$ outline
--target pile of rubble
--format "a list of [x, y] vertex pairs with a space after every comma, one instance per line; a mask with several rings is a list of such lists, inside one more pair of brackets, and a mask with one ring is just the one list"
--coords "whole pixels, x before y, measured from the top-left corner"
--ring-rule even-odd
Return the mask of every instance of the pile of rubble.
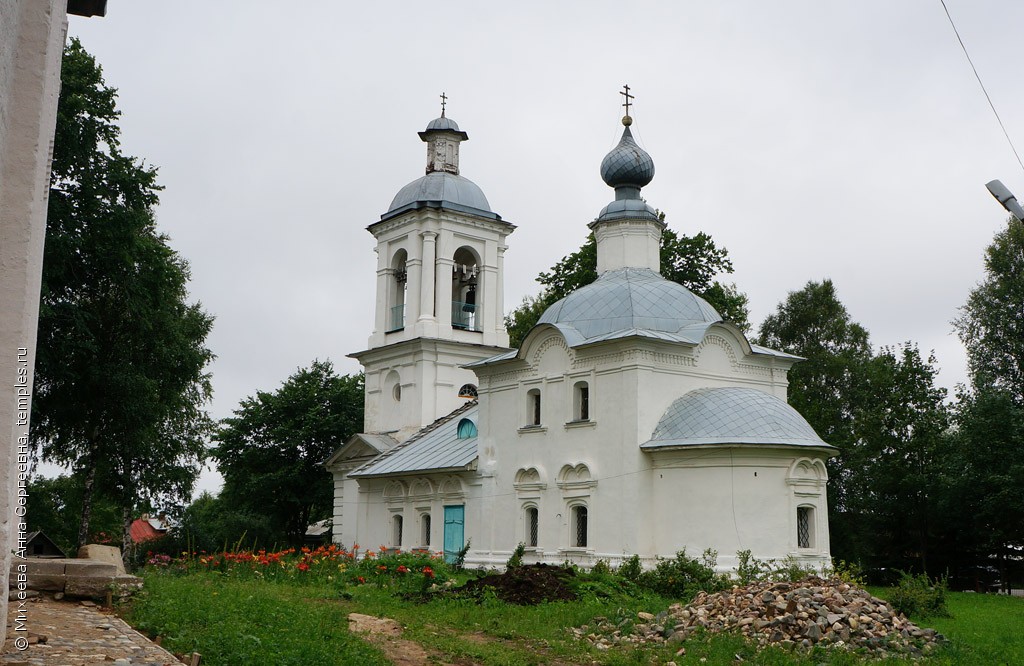
[[617, 644], [681, 643], [699, 630], [713, 633], [730, 631], [740, 633], [761, 646], [773, 645], [809, 648], [815, 645], [861, 651], [880, 657], [894, 654], [914, 656], [929, 654], [946, 640], [933, 629], [922, 629], [894, 611], [886, 602], [840, 580], [810, 577], [799, 582], [760, 582], [713, 594], [699, 593], [689, 605], [674, 604], [658, 615], [640, 612], [636, 619], [626, 618], [613, 622], [603, 617], [594, 618], [593, 624], [571, 630], [578, 639], [587, 640], [603, 650]]

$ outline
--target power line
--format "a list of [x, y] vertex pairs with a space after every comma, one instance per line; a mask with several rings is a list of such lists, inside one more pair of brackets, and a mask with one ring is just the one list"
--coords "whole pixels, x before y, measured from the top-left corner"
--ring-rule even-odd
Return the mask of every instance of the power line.
[[947, 7], [945, 0], [940, 1], [952, 28], [982, 90], [990, 107], [994, 114], [1002, 131], [1023, 172], [1024, 170], [1024, 164], [1008, 133], [980, 76], [973, 62]]

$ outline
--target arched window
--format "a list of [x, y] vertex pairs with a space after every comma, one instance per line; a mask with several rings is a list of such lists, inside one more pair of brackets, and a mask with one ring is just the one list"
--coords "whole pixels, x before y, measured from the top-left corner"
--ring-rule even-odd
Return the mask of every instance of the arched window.
[[458, 439], [469, 439], [477, 436], [477, 428], [475, 423], [471, 420], [467, 418], [463, 418], [458, 424], [457, 435]]
[[431, 540], [431, 515], [428, 513], [424, 513], [421, 518], [421, 545], [429, 548]]
[[797, 542], [798, 548], [805, 549], [810, 549], [815, 547], [814, 521], [814, 508], [809, 506], [801, 506], [797, 508]]
[[471, 384], [465, 384], [460, 388], [458, 393], [458, 397], [463, 398], [474, 399], [478, 397], [478, 393], [476, 385]]
[[479, 298], [480, 294], [478, 289], [480, 273], [478, 258], [473, 250], [467, 247], [460, 247], [453, 256], [452, 296], [452, 328], [480, 332], [482, 328], [479, 315], [480, 303]]
[[572, 547], [583, 548], [587, 547], [588, 543], [588, 508], [584, 505], [574, 505], [571, 510], [570, 540]]
[[403, 249], [398, 251], [392, 259], [391, 268], [391, 283], [389, 287], [388, 308], [386, 327], [386, 333], [404, 329], [407, 280], [407, 252]]
[[539, 389], [530, 389], [527, 393], [527, 420], [526, 422], [528, 426], [537, 426], [541, 425], [541, 394]]
[[392, 545], [396, 548], [401, 548], [403, 536], [403, 517], [400, 513], [393, 516], [392, 537]]
[[539, 539], [539, 513], [538, 508], [534, 506], [526, 507], [525, 514], [525, 545], [528, 547], [537, 547]]
[[580, 381], [575, 383], [573, 390], [573, 410], [572, 421], [588, 421], [590, 418], [590, 396], [588, 383], [584, 381]]

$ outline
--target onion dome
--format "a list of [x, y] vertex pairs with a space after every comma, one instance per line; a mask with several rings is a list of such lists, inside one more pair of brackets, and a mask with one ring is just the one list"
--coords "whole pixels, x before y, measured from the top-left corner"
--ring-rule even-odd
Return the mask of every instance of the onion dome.
[[636, 143], [627, 124], [624, 129], [620, 142], [606, 155], [602, 161], [600, 169], [601, 175], [605, 183], [614, 188], [626, 187], [638, 190], [650, 183], [654, 176], [655, 170], [651, 156]]

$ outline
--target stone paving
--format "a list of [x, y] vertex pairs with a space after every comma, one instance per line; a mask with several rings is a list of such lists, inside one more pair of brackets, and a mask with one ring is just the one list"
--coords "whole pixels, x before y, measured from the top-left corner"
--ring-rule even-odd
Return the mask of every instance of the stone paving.
[[145, 664], [166, 666], [182, 664], [171, 653], [152, 642], [119, 618], [90, 602], [55, 600], [47, 594], [28, 599], [25, 614], [29, 645], [23, 651], [16, 648], [15, 640], [26, 637], [25, 632], [15, 633], [14, 622], [18, 608], [18, 600], [12, 600], [7, 621], [7, 638], [0, 660], [0, 666], [86, 666], [98, 664], [124, 666]]

